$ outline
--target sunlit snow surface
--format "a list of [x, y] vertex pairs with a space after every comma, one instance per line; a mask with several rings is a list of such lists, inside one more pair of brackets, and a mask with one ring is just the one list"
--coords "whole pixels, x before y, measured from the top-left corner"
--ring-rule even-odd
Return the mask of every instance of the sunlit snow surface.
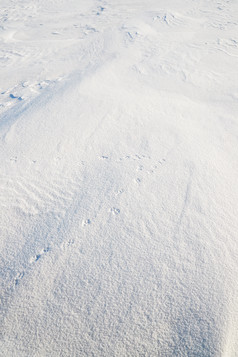
[[232, 0], [0, 0], [0, 163], [1, 335], [0, 355], [5, 357], [140, 356], [238, 356], [238, 84], [238, 1]]

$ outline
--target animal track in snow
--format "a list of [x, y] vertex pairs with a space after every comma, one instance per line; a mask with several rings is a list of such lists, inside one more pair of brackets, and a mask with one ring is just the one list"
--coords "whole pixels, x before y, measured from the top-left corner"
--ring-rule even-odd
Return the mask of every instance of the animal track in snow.
[[139, 178], [137, 178], [133, 180], [138, 184], [141, 183], [141, 179]]
[[71, 240], [64, 242], [61, 244], [61, 249], [64, 250], [70, 247], [74, 244], [74, 240], [71, 239]]
[[153, 165], [153, 167], [152, 165], [148, 171], [147, 169], [147, 173], [150, 174], [154, 173], [155, 171], [158, 167], [157, 165]]
[[19, 97], [14, 95], [14, 93], [13, 95], [12, 93], [8, 96], [13, 99], [18, 99], [20, 101], [24, 99], [20, 96]]
[[110, 211], [113, 215], [117, 215], [120, 214], [120, 209], [114, 207], [110, 209]]
[[152, 165], [148, 168], [147, 169], [147, 174], [152, 174], [156, 172], [159, 168], [159, 167], [158, 164], [160, 165], [163, 165], [164, 164], [166, 160], [164, 159], [162, 159], [158, 161], [158, 163], [157, 165], [157, 163]]
[[165, 12], [167, 13], [160, 12], [162, 13], [156, 14], [158, 15], [153, 18], [154, 21], [158, 21], [169, 26], [176, 26], [181, 25], [184, 23], [184, 19], [180, 16], [176, 14]]
[[90, 219], [86, 219], [82, 221], [82, 225], [83, 227], [87, 226], [91, 224], [91, 220]]
[[106, 9], [104, 7], [100, 6], [98, 9], [97, 15], [99, 15]]
[[43, 249], [42, 249], [39, 254], [36, 255], [31, 258], [30, 261], [31, 264], [38, 261], [42, 256], [43, 255], [48, 252], [49, 252], [50, 248], [48, 247]]
[[125, 192], [125, 190], [123, 189], [121, 189], [116, 192], [116, 196], [121, 194]]
[[24, 272], [19, 272], [21, 273], [18, 273], [14, 280], [15, 282], [16, 287], [18, 284], [19, 286], [20, 281], [24, 276]]
[[143, 165], [139, 165], [137, 168], [137, 171], [142, 171], [143, 169]]
[[154, 161], [153, 159], [154, 163], [152, 166], [150, 162], [146, 162], [141, 165], [137, 166], [136, 170], [138, 173], [139, 175], [139, 172], [141, 177], [134, 178], [134, 182], [138, 184], [140, 184], [147, 173], [147, 175], [155, 174], [157, 170], [158, 170], [160, 165], [164, 164], [166, 160], [164, 159], [160, 159], [162, 160]]
[[127, 155], [123, 157], [120, 157], [117, 161], [121, 162], [119, 161], [130, 160], [135, 160], [133, 161], [145, 159], [150, 159], [150, 156], [141, 155], [137, 154], [133, 154], [135, 155]]

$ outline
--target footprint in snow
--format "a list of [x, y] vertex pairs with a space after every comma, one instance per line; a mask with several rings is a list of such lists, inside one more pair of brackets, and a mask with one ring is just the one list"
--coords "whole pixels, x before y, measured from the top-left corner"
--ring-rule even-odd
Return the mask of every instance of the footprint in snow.
[[136, 178], [135, 180], [134, 178], [135, 183], [140, 184], [141, 183], [141, 179], [140, 178]]
[[127, 155], [123, 157], [121, 157], [116, 161], [120, 161], [129, 160], [127, 159], [132, 160], [137, 161], [137, 160], [150, 159], [150, 156], [141, 155], [137, 154], [132, 154], [134, 155]]
[[13, 99], [19, 99], [17, 100], [22, 101], [23, 99], [20, 95], [19, 97], [14, 95], [14, 93], [13, 95], [12, 93], [8, 96]]
[[49, 251], [50, 250], [48, 246], [47, 248], [42, 249], [40, 253], [34, 256], [30, 259], [30, 262], [31, 264], [38, 261], [42, 256], [43, 255]]
[[70, 241], [63, 242], [61, 245], [61, 249], [64, 250], [71, 247], [74, 243], [74, 240], [68, 240]]
[[104, 7], [100, 6], [98, 10], [97, 15], [99, 15], [106, 9]]
[[110, 212], [115, 215], [121, 214], [120, 213], [120, 209], [114, 207], [110, 209]]
[[82, 225], [83, 227], [87, 226], [91, 224], [91, 220], [90, 219], [86, 219], [82, 221]]
[[147, 171], [148, 174], [153, 174], [158, 167], [157, 165], [152, 165], [154, 166], [151, 166], [150, 170]]
[[123, 189], [121, 189], [116, 192], [116, 196], [121, 194], [125, 192], [125, 190]]
[[11, 157], [10, 160], [10, 161], [15, 162], [17, 162], [17, 158], [18, 159], [16, 155], [15, 157]]
[[16, 286], [19, 285], [20, 281], [24, 276], [24, 272], [20, 272], [20, 274], [19, 272], [15, 278], [15, 284]]

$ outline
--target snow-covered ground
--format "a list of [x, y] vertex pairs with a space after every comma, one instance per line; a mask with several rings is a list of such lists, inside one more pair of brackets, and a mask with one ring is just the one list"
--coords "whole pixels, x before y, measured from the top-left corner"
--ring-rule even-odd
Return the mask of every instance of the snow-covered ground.
[[229, 357], [238, 356], [238, 72], [238, 1], [232, 0], [0, 0], [0, 164], [1, 339], [0, 355], [5, 357], [138, 356], [216, 356]]

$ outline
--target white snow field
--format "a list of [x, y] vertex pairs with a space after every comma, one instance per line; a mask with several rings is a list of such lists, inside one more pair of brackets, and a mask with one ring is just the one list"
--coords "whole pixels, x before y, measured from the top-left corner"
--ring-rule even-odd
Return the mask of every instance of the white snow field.
[[0, 0], [0, 174], [1, 332], [0, 355], [4, 357], [145, 356], [216, 356], [229, 357], [238, 356], [238, 0]]

